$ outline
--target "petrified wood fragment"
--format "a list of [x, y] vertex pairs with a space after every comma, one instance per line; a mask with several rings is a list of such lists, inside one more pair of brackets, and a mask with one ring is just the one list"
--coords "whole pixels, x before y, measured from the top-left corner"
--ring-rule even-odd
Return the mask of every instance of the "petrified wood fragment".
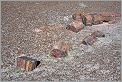
[[67, 42], [63, 41], [57, 41], [59, 42], [55, 43], [50, 53], [50, 55], [56, 58], [59, 58], [64, 57], [68, 55], [68, 51], [70, 50], [71, 46], [72, 45]]
[[68, 55], [66, 51], [65, 52], [58, 49], [53, 49], [50, 54], [52, 57], [59, 58], [64, 57]]
[[93, 43], [98, 39], [94, 36], [92, 35], [88, 35], [90, 36], [85, 37], [82, 42], [84, 45], [93, 45]]
[[73, 21], [70, 25], [67, 25], [66, 29], [77, 33], [82, 30], [85, 26], [82, 22], [83, 21], [75, 21], [77, 20]]
[[82, 43], [85, 45], [93, 45], [93, 44], [97, 39], [97, 37], [105, 37], [105, 34], [103, 32], [99, 31], [96, 31], [94, 32], [88, 36], [83, 39]]
[[105, 37], [105, 34], [103, 32], [99, 31], [96, 31], [91, 34], [92, 35], [98, 37]]
[[30, 58], [25, 56], [20, 56], [22, 57], [18, 57], [17, 60], [17, 67], [23, 70], [27, 71], [31, 71], [37, 67], [40, 63], [40, 61], [38, 61], [35, 59]]

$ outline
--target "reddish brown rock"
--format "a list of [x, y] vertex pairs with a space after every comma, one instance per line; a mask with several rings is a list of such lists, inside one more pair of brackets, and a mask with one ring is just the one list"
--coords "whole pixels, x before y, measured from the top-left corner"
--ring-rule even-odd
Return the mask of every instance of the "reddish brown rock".
[[[100, 24], [104, 23], [102, 22], [107, 22], [111, 21], [115, 19], [115, 17], [121, 17], [121, 14], [117, 13], [109, 13], [111, 12], [107, 13], [109, 12], [99, 13], [83, 13], [80, 12], [73, 14], [72, 18], [76, 21], [80, 21], [81, 22], [86, 26], [90, 26]], [[75, 28], [77, 27], [73, 25], [71, 26], [74, 26]], [[79, 24], [78, 22], [77, 24]], [[75, 23], [75, 25], [76, 25], [76, 24]], [[73, 30], [74, 30], [74, 29], [73, 28]], [[78, 29], [76, 29], [76, 30], [77, 30]]]
[[70, 30], [77, 33], [78, 32], [82, 30], [85, 26], [82, 22], [83, 21], [75, 21], [77, 20], [73, 21], [70, 25], [67, 25], [66, 29], [69, 30]]
[[40, 61], [38, 61], [35, 59], [30, 58], [25, 56], [20, 56], [22, 57], [18, 57], [17, 60], [17, 68], [19, 68], [19, 69], [27, 71], [31, 71], [37, 67], [40, 63]]
[[58, 49], [53, 49], [50, 54], [51, 56], [55, 58], [59, 58], [67, 56], [67, 52], [62, 51]]
[[74, 14], [73, 13], [72, 17], [75, 21], [79, 21], [83, 23], [85, 26], [86, 24], [86, 16], [85, 18], [84, 13], [78, 12]]
[[86, 20], [86, 26], [92, 26], [93, 20], [93, 19], [92, 15], [88, 14], [85, 14]]
[[64, 57], [68, 55], [68, 51], [70, 50], [71, 46], [71, 44], [67, 42], [63, 41], [57, 41], [59, 42], [55, 43], [51, 51], [50, 55], [56, 58], [59, 58]]
[[101, 15], [96, 13], [92, 13], [94, 14], [87, 14], [85, 15], [86, 19], [86, 26], [97, 25], [98, 24], [102, 24], [103, 23], [103, 19]]
[[90, 36], [85, 37], [82, 42], [84, 45], [93, 45], [96, 40], [97, 40], [96, 36], [92, 35], [88, 35]]
[[93, 45], [94, 43], [97, 39], [97, 37], [105, 37], [105, 34], [103, 32], [99, 31], [96, 31], [94, 32], [88, 36], [83, 39], [82, 43], [85, 45]]
[[94, 24], [99, 24], [103, 23], [102, 18], [103, 17], [99, 14], [95, 13], [92, 14], [88, 13], [79, 13], [81, 12], [73, 14], [73, 19], [78, 21], [82, 21], [82, 23], [86, 26], [90, 26]]
[[75, 20], [82, 20], [83, 14], [80, 13], [76, 13], [72, 15], [72, 18]]
[[105, 34], [103, 32], [99, 31], [96, 31], [91, 34], [92, 35], [98, 37], [105, 37]]
[[115, 17], [121, 17], [121, 13], [117, 13], [109, 12], [101, 12], [103, 13], [99, 13], [103, 16], [108, 17], [108, 16]]
[[53, 47], [53, 49], [58, 49], [65, 52], [69, 51], [71, 48], [71, 44], [69, 42], [63, 41], [59, 41], [55, 43]]
[[119, 13], [105, 12], [103, 12], [99, 14], [103, 17], [103, 22], [107, 22], [112, 21], [117, 17], [121, 17], [121, 14]]
[[99, 14], [93, 14], [93, 25], [102, 24], [103, 22], [103, 17]]

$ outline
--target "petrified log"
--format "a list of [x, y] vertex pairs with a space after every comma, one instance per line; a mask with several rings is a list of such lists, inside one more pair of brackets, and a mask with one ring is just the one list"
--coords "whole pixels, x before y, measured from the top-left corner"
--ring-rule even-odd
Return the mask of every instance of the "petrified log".
[[77, 33], [78, 32], [82, 30], [85, 26], [82, 22], [83, 21], [78, 21], [77, 20], [73, 21], [70, 25], [67, 25], [66, 29], [69, 30], [70, 30]]
[[103, 12], [99, 14], [103, 17], [103, 22], [107, 22], [112, 21], [115, 19], [117, 18], [115, 17], [121, 17], [121, 14], [119, 13], [107, 12]]
[[58, 49], [53, 49], [50, 54], [52, 57], [59, 58], [64, 57], [68, 55], [66, 51], [65, 52]]
[[81, 21], [86, 27], [86, 18], [83, 13], [76, 13], [72, 15], [72, 18], [77, 21]]
[[31, 71], [37, 67], [40, 63], [40, 61], [38, 61], [35, 59], [30, 58], [25, 56], [20, 56], [22, 57], [18, 57], [17, 60], [17, 67], [23, 70], [27, 71]]
[[91, 34], [92, 35], [98, 37], [105, 37], [105, 34], [103, 32], [99, 31], [96, 31]]
[[93, 25], [102, 24], [103, 22], [103, 18], [100, 14], [94, 13], [95, 14], [91, 14], [93, 18], [92, 17], [93, 20], [93, 24], [92, 22]]
[[102, 19], [103, 19], [101, 15], [96, 13], [90, 13], [92, 14], [87, 13], [89, 14], [81, 13], [77, 13], [73, 14], [72, 18], [75, 20], [82, 21], [82, 23], [86, 26], [90, 26], [94, 24], [94, 25], [103, 23]]
[[83, 14], [79, 13], [76, 13], [72, 15], [72, 18], [75, 20], [82, 20], [82, 18]]
[[90, 36], [85, 37], [82, 42], [84, 45], [93, 45], [93, 43], [97, 40], [96, 36], [92, 35], [88, 35]]
[[83, 29], [81, 28], [77, 28], [77, 30], [74, 26], [68, 25], [67, 25], [66, 29], [74, 32], [77, 33]]
[[108, 22], [111, 21], [115, 19], [115, 17], [121, 17], [121, 14], [117, 13], [106, 13], [108, 12], [104, 13], [84, 13], [78, 12], [80, 13], [76, 13], [72, 15], [72, 17], [73, 19], [78, 21], [82, 21], [82, 23], [86, 26], [90, 26], [94, 25], [101, 24], [104, 22]]
[[61, 41], [56, 42], [53, 47], [53, 49], [58, 49], [65, 52], [66, 50], [66, 52], [70, 50], [71, 49], [71, 45], [68, 41], [64, 41], [60, 40]]
[[71, 44], [67, 43], [69, 42], [61, 41], [57, 41], [59, 42], [55, 43], [51, 51], [50, 55], [56, 58], [64, 57], [68, 55], [69, 54], [67, 54], [71, 47]]
[[94, 32], [88, 36], [83, 39], [82, 43], [85, 45], [93, 45], [93, 44], [97, 39], [97, 37], [105, 37], [105, 34], [103, 32], [99, 31], [96, 31]]
[[100, 14], [94, 13], [90, 14], [87, 14], [85, 15], [86, 19], [86, 25], [89, 26], [93, 25], [102, 24], [103, 22], [103, 18]]
[[86, 26], [92, 26], [93, 22], [93, 16], [89, 14], [85, 14], [86, 20]]

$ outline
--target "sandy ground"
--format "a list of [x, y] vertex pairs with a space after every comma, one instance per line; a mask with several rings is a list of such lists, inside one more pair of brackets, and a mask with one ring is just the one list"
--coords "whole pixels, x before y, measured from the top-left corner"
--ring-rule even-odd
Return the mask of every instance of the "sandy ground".
[[[1, 53], [1, 57], [2, 61], [1, 68], [1, 78], [3, 81], [5, 80], [9, 81], [16, 80], [14, 81], [31, 80], [37, 81], [48, 80], [52, 81], [57, 80], [85, 80], [104, 81], [108, 80], [113, 81], [117, 81], [121, 80], [120, 69], [120, 58], [121, 60], [120, 50], [121, 46], [120, 45], [120, 21], [114, 24], [109, 24], [105, 23], [98, 25], [88, 26], [84, 29], [78, 33], [74, 33], [65, 29], [65, 26], [71, 22], [72, 20], [71, 15], [74, 13], [78, 11], [82, 11], [90, 13], [93, 12], [115, 12], [120, 13], [120, 6], [121, 8], [120, 2], [108, 2], [104, 1], [106, 2], [2, 2], [1, 7], [2, 13], [1, 11], [2, 18], [1, 25], [2, 23], [1, 34], [1, 46], [2, 44]], [[65, 58], [55, 59], [50, 57], [49, 54], [50, 50], [51, 50], [54, 43], [59, 40], [63, 40], [68, 41], [72, 44], [72, 49], [68, 52], [68, 56]], [[30, 72], [26, 72], [16, 68], [16, 58], [21, 55], [20, 54], [21, 53], [33, 58], [37, 59], [41, 62], [39, 66], [37, 68]], [[82, 44], [81, 43], [82, 39], [94, 31], [97, 30], [101, 31], [106, 34], [104, 38], [98, 38], [96, 42], [91, 46], [86, 46]], [[48, 27], [50, 31], [43, 31], [38, 33], [34, 32], [34, 29], [41, 28], [45, 28], [43, 27], [47, 28]], [[19, 53], [18, 52], [19, 50], [21, 52]], [[54, 28], [56, 29], [51, 29]]]

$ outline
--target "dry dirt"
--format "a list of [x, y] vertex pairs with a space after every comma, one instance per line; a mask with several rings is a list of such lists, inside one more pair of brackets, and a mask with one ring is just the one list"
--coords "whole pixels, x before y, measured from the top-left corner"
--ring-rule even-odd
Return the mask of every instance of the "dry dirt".
[[[72, 21], [71, 15], [77, 11], [81, 11], [89, 13], [94, 12], [115, 12], [120, 13], [121, 3], [116, 1], [97, 1], [87, 2], [89, 1], [81, 2], [76, 1], [58, 2], [50, 1], [42, 2], [22, 2], [10, 1], [12, 2], [5, 1], [7, 2], [3, 1], [1, 3], [1, 26], [2, 24], [1, 31], [1, 61], [2, 59], [1, 68], [1, 80], [4, 81], [23, 81], [21, 80], [35, 81], [50, 80], [48, 81], [61, 80], [69, 80], [67, 81], [76, 80], [103, 81], [120, 81], [121, 79], [120, 68], [121, 64], [121, 60], [120, 49], [121, 49], [120, 42], [120, 31], [121, 25], [120, 27], [120, 23], [119, 19], [118, 22], [114, 24], [102, 23], [104, 24], [89, 26], [85, 27], [84, 29], [77, 33], [74, 33], [65, 29], [66, 28], [64, 27]], [[72, 48], [68, 53], [68, 56], [64, 58], [56, 59], [50, 57], [49, 54], [52, 47], [55, 42], [60, 41], [58, 40], [63, 40], [71, 42]], [[34, 58], [42, 62], [40, 64], [37, 68], [30, 72], [26, 72], [16, 68], [16, 58], [22, 54]], [[97, 30], [101, 31], [106, 34], [104, 38], [98, 38], [96, 42], [91, 46], [86, 46], [82, 44], [81, 43], [82, 39], [84, 38], [91, 33], [95, 31], [96, 30]], [[35, 32], [34, 30], [40, 28], [50, 28], [44, 30], [40, 32]]]

